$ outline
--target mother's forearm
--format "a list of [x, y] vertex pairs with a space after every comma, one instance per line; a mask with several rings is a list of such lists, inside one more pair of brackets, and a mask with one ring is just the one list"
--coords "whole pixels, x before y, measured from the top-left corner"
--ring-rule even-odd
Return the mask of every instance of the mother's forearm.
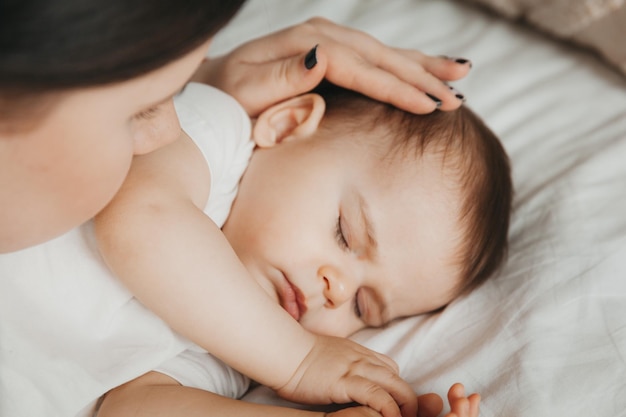
[[208, 417], [212, 416], [229, 417], [266, 417], [323, 417], [324, 413], [300, 410], [283, 407], [255, 404], [236, 399], [226, 397], [210, 392], [199, 389], [182, 386], [173, 379], [163, 374], [156, 372], [151, 372], [111, 391], [106, 396], [96, 417], [181, 417]]

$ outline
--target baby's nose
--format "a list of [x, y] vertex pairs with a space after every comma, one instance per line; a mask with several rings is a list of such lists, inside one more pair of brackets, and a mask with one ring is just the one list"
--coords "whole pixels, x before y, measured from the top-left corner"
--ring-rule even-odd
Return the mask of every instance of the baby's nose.
[[319, 268], [318, 273], [318, 277], [323, 281], [323, 294], [326, 299], [326, 306], [332, 308], [337, 308], [353, 298], [356, 291], [355, 279], [342, 272], [338, 268], [330, 266], [324, 266]]

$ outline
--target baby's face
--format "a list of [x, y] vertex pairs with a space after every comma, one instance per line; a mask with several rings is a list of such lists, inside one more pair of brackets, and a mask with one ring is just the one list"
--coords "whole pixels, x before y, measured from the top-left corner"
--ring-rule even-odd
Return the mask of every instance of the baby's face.
[[347, 336], [362, 328], [381, 326], [396, 318], [430, 312], [447, 304], [453, 298], [460, 272], [456, 258], [461, 231], [458, 220], [459, 198], [455, 187], [446, 179], [439, 160], [428, 153], [415, 162], [415, 157], [394, 157], [392, 164], [383, 162], [373, 147], [338, 138], [313, 137], [305, 139], [292, 139], [271, 148], [256, 150], [243, 180], [231, 214], [223, 230], [244, 264], [264, 290], [308, 330], [322, 334]]

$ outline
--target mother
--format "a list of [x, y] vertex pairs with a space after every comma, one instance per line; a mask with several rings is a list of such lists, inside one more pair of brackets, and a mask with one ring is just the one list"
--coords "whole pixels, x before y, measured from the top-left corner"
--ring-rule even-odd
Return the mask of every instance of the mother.
[[133, 155], [149, 152], [175, 139], [178, 123], [172, 104], [172, 98], [192, 76], [223, 89], [237, 97], [252, 116], [277, 102], [309, 90], [325, 77], [336, 83], [418, 113], [457, 108], [461, 103], [441, 80], [458, 79], [467, 73], [469, 65], [463, 60], [428, 57], [416, 51], [389, 48], [363, 33], [320, 19], [315, 19], [251, 42], [218, 59], [203, 62], [211, 38], [238, 10], [243, 1], [202, 0], [146, 2], [142, 0], [6, 0], [0, 4], [0, 253], [14, 251], [44, 242], [68, 231], [92, 217], [104, 207], [116, 192], [127, 174]]

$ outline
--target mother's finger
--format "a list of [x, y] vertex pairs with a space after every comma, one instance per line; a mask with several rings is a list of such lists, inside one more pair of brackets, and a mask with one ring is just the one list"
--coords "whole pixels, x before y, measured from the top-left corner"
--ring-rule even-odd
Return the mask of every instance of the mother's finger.
[[[321, 44], [318, 48], [318, 55], [325, 55], [327, 63], [326, 78], [331, 82], [345, 88], [353, 90], [380, 101], [389, 103], [404, 110], [420, 114], [430, 113], [438, 107], [438, 101], [444, 101], [432, 93], [430, 98], [425, 92], [386, 70], [373, 65], [348, 48], [337, 44], [327, 45]], [[455, 98], [446, 91], [445, 94], [439, 94], [450, 101]], [[439, 80], [434, 82], [443, 85]]]
[[416, 88], [426, 94], [431, 98], [434, 97], [441, 101], [440, 110], [453, 110], [459, 107], [464, 101], [464, 97], [457, 92], [452, 90], [437, 76], [424, 67], [423, 63], [428, 63], [432, 65], [433, 58], [420, 54], [410, 54], [420, 57], [419, 61], [412, 59], [400, 49], [386, 48], [382, 53], [383, 59], [380, 60], [377, 66], [402, 81]]
[[434, 393], [429, 393], [418, 396], [418, 410], [417, 417], [436, 417], [440, 414], [443, 409], [443, 402], [442, 398], [438, 395]]
[[[398, 70], [407, 65], [409, 69], [418, 65], [424, 68], [426, 72], [431, 73], [437, 78], [447, 81], [457, 80], [465, 76], [471, 67], [471, 62], [466, 59], [448, 59], [444, 57], [433, 57], [414, 49], [407, 49], [390, 47], [367, 33], [344, 26], [338, 25], [326, 19], [320, 18], [313, 18], [306, 23], [319, 30], [320, 40], [325, 37], [332, 39], [337, 43], [347, 45], [374, 66], [389, 69], [390, 64], [394, 73], [399, 74]], [[410, 77], [399, 77], [406, 80], [410, 82]], [[394, 61], [398, 61], [398, 65], [393, 65]], [[402, 63], [402, 59], [407, 60]]]
[[445, 81], [452, 81], [460, 79], [466, 76], [472, 67], [472, 61], [466, 58], [462, 58], [448, 57], [443, 55], [437, 56], [427, 55], [417, 50], [398, 48], [394, 48], [396, 52], [405, 56], [405, 57], [422, 65], [426, 71], [430, 72], [438, 78]]

